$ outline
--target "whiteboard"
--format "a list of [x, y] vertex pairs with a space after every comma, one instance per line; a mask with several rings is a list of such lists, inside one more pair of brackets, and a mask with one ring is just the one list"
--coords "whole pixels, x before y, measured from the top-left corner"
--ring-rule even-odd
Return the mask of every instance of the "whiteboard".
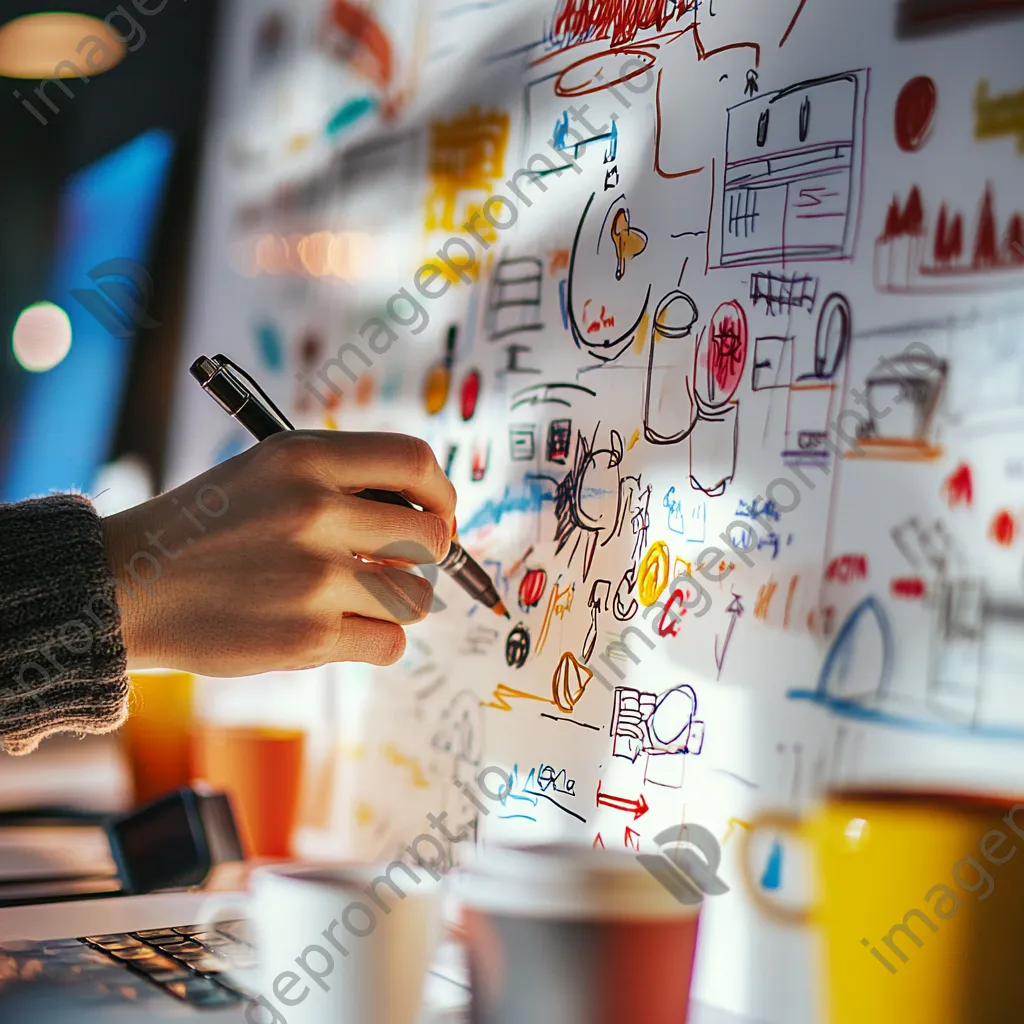
[[[226, 23], [207, 150], [185, 357], [222, 349], [250, 369], [301, 427], [399, 430], [427, 437], [458, 490], [461, 540], [493, 574], [513, 619], [499, 619], [440, 578], [437, 610], [410, 632], [406, 659], [391, 669], [343, 668], [339, 843], [354, 856], [395, 855], [423, 830], [427, 813], [470, 824], [477, 843], [563, 838], [652, 852], [660, 831], [687, 821], [709, 828], [721, 845], [727, 894], [707, 899], [694, 995], [703, 1002], [779, 1024], [816, 1020], [812, 938], [762, 921], [739, 889], [738, 834], [761, 808], [805, 809], [831, 786], [889, 783], [1012, 793], [1024, 764], [1022, 551], [1024, 519], [1024, 110], [1019, 3], [983, 20], [967, 2], [800, 0], [599, 3], [586, 0], [400, 0], [372, 3], [234, 3]], [[178, 395], [171, 475], [180, 481], [249, 443], [188, 381]], [[784, 899], [804, 899], [813, 882], [805, 854], [787, 844], [756, 850], [761, 884]], [[458, 788], [492, 765], [511, 776], [508, 792], [479, 812]], [[473, 841], [449, 845], [456, 862]]]

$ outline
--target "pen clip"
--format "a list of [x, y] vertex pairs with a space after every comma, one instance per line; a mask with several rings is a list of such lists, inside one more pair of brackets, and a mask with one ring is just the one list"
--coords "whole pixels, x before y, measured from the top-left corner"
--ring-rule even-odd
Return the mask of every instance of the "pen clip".
[[225, 372], [230, 376], [243, 378], [242, 380], [255, 394], [273, 414], [284, 428], [288, 430], [293, 430], [294, 426], [255, 380], [241, 367], [224, 354], [218, 354], [211, 358]]

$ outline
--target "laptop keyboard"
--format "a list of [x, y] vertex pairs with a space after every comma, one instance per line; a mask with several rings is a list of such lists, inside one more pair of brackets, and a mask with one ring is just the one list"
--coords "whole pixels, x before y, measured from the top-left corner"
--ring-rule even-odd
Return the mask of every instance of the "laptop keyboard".
[[0, 955], [8, 960], [17, 978], [87, 986], [92, 996], [143, 1002], [155, 987], [197, 1009], [217, 1009], [231, 1006], [253, 997], [227, 978], [228, 966], [242, 970], [255, 964], [255, 955], [246, 921], [229, 921], [211, 925], [195, 925], [70, 939], [0, 943]]

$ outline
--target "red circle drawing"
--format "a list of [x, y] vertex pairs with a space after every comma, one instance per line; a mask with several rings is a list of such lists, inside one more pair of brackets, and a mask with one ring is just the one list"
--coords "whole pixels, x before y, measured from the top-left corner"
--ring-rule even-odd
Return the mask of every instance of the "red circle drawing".
[[536, 606], [539, 602], [546, 588], [547, 574], [544, 569], [531, 569], [525, 575], [520, 585], [518, 593], [520, 604], [524, 609]]
[[[710, 404], [717, 405], [730, 399], [739, 385], [744, 369], [748, 344], [747, 320], [743, 309], [736, 301], [730, 301], [718, 306], [711, 318], [708, 333], [708, 346], [706, 352], [707, 386], [707, 397]], [[702, 358], [698, 365], [704, 366]]]
[[914, 152], [922, 148], [927, 140], [936, 109], [937, 93], [934, 81], [927, 76], [920, 76], [911, 79], [903, 86], [896, 101], [894, 123], [896, 141], [901, 150], [908, 152]]
[[480, 373], [476, 370], [472, 370], [467, 373], [463, 381], [460, 393], [460, 410], [463, 421], [469, 421], [475, 415], [480, 388]]

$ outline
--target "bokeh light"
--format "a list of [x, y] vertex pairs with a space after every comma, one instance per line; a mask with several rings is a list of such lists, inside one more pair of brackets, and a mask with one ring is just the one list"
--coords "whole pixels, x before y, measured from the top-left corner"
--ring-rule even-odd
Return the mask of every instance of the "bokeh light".
[[125, 42], [101, 18], [66, 12], [45, 12], [21, 16], [0, 27], [0, 74], [9, 78], [40, 79], [92, 76], [108, 70], [122, 61], [127, 53]]
[[49, 302], [39, 302], [25, 308], [18, 317], [12, 333], [12, 346], [16, 360], [25, 369], [31, 372], [42, 372], [52, 369], [64, 359], [70, 350], [72, 339], [72, 329], [69, 315], [59, 306]]

